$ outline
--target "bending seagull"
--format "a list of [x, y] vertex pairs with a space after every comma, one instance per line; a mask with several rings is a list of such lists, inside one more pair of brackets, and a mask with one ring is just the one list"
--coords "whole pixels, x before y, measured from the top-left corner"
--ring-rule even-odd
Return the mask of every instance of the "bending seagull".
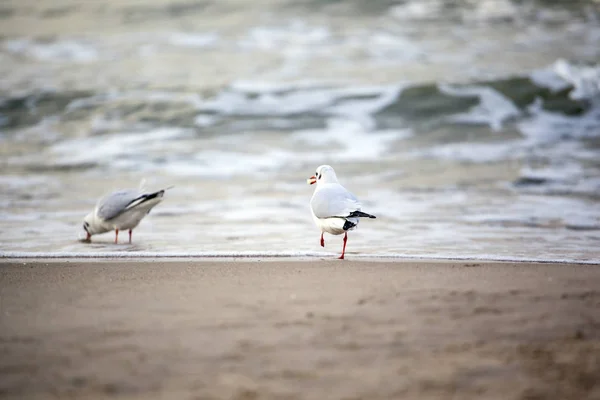
[[317, 184], [313, 195], [310, 202], [312, 214], [316, 224], [321, 229], [321, 246], [324, 247], [324, 232], [336, 235], [344, 233], [343, 246], [343, 250], [339, 259], [344, 259], [347, 237], [347, 231], [352, 230], [357, 226], [361, 217], [376, 218], [375, 216], [365, 213], [361, 211], [361, 204], [353, 194], [346, 189], [339, 183], [334, 170], [330, 165], [322, 165], [317, 168], [315, 176], [311, 176], [307, 181], [308, 184]]
[[90, 240], [92, 235], [104, 233], [110, 231], [115, 230], [115, 244], [118, 244], [118, 234], [120, 230], [129, 230], [129, 243], [131, 243], [132, 237], [132, 231], [151, 210], [151, 209], [163, 200], [164, 193], [168, 188], [152, 193], [144, 193], [137, 189], [130, 189], [120, 190], [107, 195], [99, 200], [94, 211], [90, 213], [84, 218], [83, 227], [87, 235], [86, 241]]

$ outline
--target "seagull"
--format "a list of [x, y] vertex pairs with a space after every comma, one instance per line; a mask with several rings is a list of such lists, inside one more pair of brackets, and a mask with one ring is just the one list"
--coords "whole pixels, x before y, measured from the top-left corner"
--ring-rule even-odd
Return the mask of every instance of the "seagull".
[[125, 189], [116, 191], [101, 198], [97, 203], [94, 211], [91, 212], [84, 218], [83, 227], [87, 235], [85, 241], [91, 241], [91, 236], [115, 230], [115, 244], [118, 244], [118, 235], [120, 230], [129, 230], [129, 244], [132, 240], [132, 231], [151, 210], [151, 209], [163, 200], [164, 192], [170, 188], [145, 194], [141, 188], [139, 189]]
[[311, 210], [315, 222], [321, 231], [320, 245], [325, 247], [323, 233], [325, 232], [336, 235], [344, 234], [342, 255], [338, 259], [344, 259], [347, 239], [347, 231], [355, 229], [358, 224], [361, 217], [374, 219], [376, 217], [361, 211], [361, 204], [356, 197], [339, 183], [334, 169], [328, 165], [322, 165], [317, 168], [315, 175], [307, 179], [307, 183], [311, 185], [317, 183], [316, 187], [310, 202]]

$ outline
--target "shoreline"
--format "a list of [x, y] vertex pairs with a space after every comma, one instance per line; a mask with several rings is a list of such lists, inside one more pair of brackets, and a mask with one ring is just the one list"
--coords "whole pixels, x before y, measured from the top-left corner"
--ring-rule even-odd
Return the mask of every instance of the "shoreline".
[[[314, 252], [294, 253], [242, 252], [238, 253], [222, 252], [188, 253], [124, 252], [106, 252], [90, 253], [80, 252], [76, 253], [20, 252], [0, 252], [0, 264], [21, 261], [60, 262], [64, 261], [91, 262], [97, 261], [116, 262], [197, 262], [226, 261], [267, 261], [271, 262], [284, 261], [300, 262], [336, 260], [338, 253], [322, 253]], [[600, 260], [556, 259], [521, 258], [491, 257], [471, 257], [417, 256], [397, 254], [347, 254], [346, 259], [337, 262], [414, 263], [429, 263], [464, 262], [494, 264], [541, 264], [557, 265], [566, 264], [590, 266], [600, 266]]]

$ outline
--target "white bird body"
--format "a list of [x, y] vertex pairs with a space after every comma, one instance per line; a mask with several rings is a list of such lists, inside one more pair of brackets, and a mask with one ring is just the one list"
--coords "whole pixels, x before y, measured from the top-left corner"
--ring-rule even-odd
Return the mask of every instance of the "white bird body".
[[344, 234], [344, 246], [340, 259], [344, 258], [347, 236], [347, 231], [354, 230], [357, 226], [361, 217], [376, 218], [375, 216], [362, 212], [361, 209], [362, 205], [355, 196], [338, 182], [335, 172], [331, 166], [325, 165], [318, 167], [315, 176], [310, 177], [307, 181], [310, 184], [317, 184], [310, 202], [311, 212], [316, 225], [321, 231], [321, 246], [324, 246], [323, 232], [335, 235]]
[[[345, 220], [341, 218], [320, 218], [316, 217], [313, 212], [313, 218], [317, 226], [321, 232], [325, 232], [334, 235], [338, 235], [342, 234], [346, 232], [343, 227]], [[352, 230], [356, 227], [353, 227], [348, 230]]]
[[[324, 183], [320, 185], [317, 181], [317, 186], [311, 200], [311, 211], [314, 221], [321, 231], [336, 235], [342, 234], [348, 230], [353, 230], [359, 222], [358, 218], [348, 216], [354, 211], [360, 211], [361, 205], [354, 195], [337, 182]], [[345, 231], [344, 226], [348, 220], [353, 225]]]
[[114, 230], [116, 234], [115, 239], [115, 243], [117, 243], [119, 230], [129, 230], [129, 237], [131, 242], [132, 231], [151, 210], [155, 206], [163, 200], [165, 190], [149, 193], [144, 193], [136, 189], [126, 189], [111, 193], [103, 197], [98, 201], [94, 210], [85, 217], [83, 227], [87, 234], [87, 241], [93, 235], [108, 232]]

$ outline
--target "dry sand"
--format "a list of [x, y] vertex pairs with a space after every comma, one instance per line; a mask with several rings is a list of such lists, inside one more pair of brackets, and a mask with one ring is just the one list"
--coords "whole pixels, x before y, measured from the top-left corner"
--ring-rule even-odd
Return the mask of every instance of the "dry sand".
[[215, 260], [185, 261], [5, 261], [0, 262], [0, 399], [72, 398], [281, 399], [600, 399], [600, 267], [587, 265], [461, 262], [387, 262], [310, 260], [294, 261], [268, 260], [233, 261]]

